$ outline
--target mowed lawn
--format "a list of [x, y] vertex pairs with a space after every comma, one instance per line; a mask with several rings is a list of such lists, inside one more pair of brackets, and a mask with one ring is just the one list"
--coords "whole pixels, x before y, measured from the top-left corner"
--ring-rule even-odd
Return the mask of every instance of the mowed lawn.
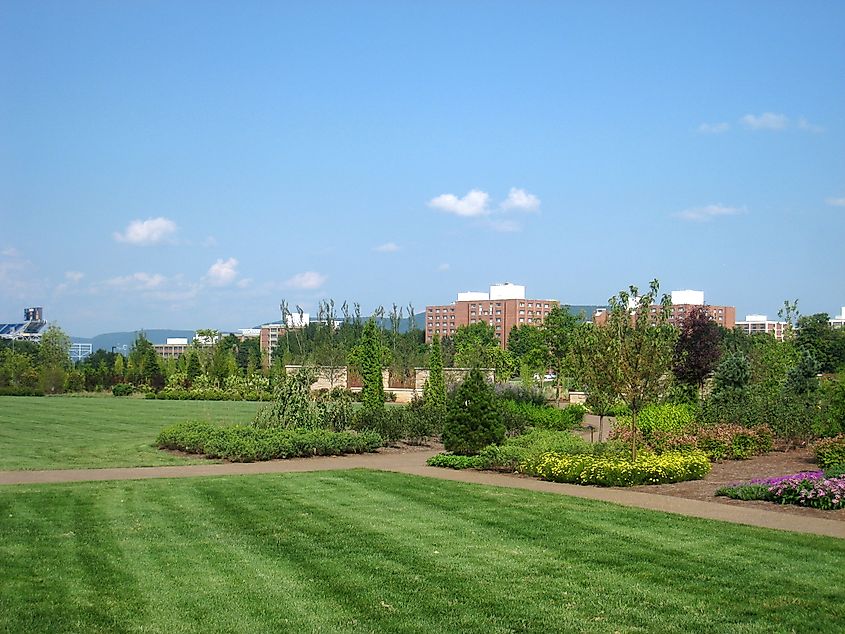
[[189, 460], [160, 451], [152, 444], [161, 428], [170, 423], [186, 420], [204, 420], [225, 424], [250, 422], [260, 404], [255, 402], [167, 401], [106, 397], [89, 398], [79, 397], [0, 397], [0, 470], [122, 467], [196, 463], [197, 459]]
[[532, 632], [841, 632], [845, 621], [845, 541], [680, 517], [541, 493], [501, 489], [394, 474], [358, 470], [342, 472], [0, 487], [0, 632]]

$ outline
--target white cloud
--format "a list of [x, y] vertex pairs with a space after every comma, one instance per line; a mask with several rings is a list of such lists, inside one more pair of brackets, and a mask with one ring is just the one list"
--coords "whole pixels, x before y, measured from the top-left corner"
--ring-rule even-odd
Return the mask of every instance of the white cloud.
[[745, 208], [727, 206], [720, 204], [713, 204], [705, 206], [687, 209], [673, 215], [685, 220], [702, 222], [711, 220], [718, 217], [734, 215], [740, 214], [745, 212]]
[[480, 190], [473, 189], [466, 194], [463, 198], [459, 198], [453, 194], [442, 194], [430, 200], [428, 204], [434, 208], [463, 217], [474, 217], [486, 215], [489, 213], [488, 205], [489, 201], [489, 194]]
[[308, 271], [299, 273], [286, 280], [285, 286], [289, 288], [306, 289], [304, 290], [316, 289], [324, 285], [328, 278], [324, 275], [313, 271]]
[[251, 278], [243, 278], [236, 283], [237, 287], [243, 289], [247, 288], [252, 285], [253, 279]]
[[77, 271], [65, 271], [65, 278], [71, 282], [78, 283], [84, 277], [84, 273]]
[[501, 203], [500, 207], [505, 210], [536, 211], [540, 206], [540, 200], [536, 195], [528, 193], [523, 189], [512, 187], [506, 199]]
[[8, 247], [0, 251], [0, 255], [7, 257], [14, 258], [18, 258], [21, 254], [17, 249], [13, 247]]
[[374, 251], [385, 253], [394, 253], [400, 250], [400, 247], [396, 243], [392, 242], [388, 242], [378, 246], [374, 248]]
[[698, 130], [699, 133], [708, 134], [718, 134], [726, 132], [730, 129], [730, 124], [726, 122], [719, 122], [717, 123], [703, 123], [699, 125]]
[[207, 236], [201, 243], [203, 247], [213, 247], [217, 245], [217, 241], [215, 237], [213, 236]]
[[450, 264], [448, 263], [442, 263], [437, 267], [437, 271], [441, 272], [445, 272], [449, 270], [450, 268]]
[[237, 270], [238, 260], [231, 257], [225, 260], [219, 259], [209, 268], [205, 279], [213, 286], [225, 286], [233, 282], [238, 274]]
[[131, 275], [114, 277], [106, 280], [105, 284], [111, 287], [121, 290], [151, 290], [159, 288], [165, 283], [166, 279], [162, 274], [151, 274], [144, 272], [137, 272]]
[[824, 132], [824, 127], [814, 124], [810, 122], [804, 117], [800, 117], [797, 125], [799, 129], [805, 131], [815, 133], [819, 133]]
[[131, 222], [123, 233], [117, 232], [113, 234], [115, 240], [119, 242], [124, 242], [139, 246], [144, 246], [157, 244], [165, 241], [176, 232], [177, 228], [175, 222], [163, 217], [158, 217], [145, 220], [135, 220]]
[[836, 198], [834, 197], [826, 198], [826, 202], [828, 205], [835, 206], [845, 207], [845, 197]]
[[767, 112], [760, 115], [747, 114], [739, 120], [747, 127], [754, 130], [780, 130], [784, 129], [788, 126], [789, 120], [786, 115]]

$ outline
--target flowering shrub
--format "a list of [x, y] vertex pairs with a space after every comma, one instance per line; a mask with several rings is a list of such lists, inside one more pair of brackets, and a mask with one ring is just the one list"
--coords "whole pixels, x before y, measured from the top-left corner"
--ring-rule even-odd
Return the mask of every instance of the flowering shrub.
[[[772, 449], [773, 435], [768, 426], [762, 425], [750, 428], [732, 424], [709, 425], [683, 431], [660, 430], [644, 431], [637, 436], [640, 447], [660, 453], [672, 451], [690, 451], [696, 449], [704, 451], [711, 460], [739, 460], [766, 453]], [[630, 429], [619, 427], [612, 432], [610, 438], [620, 440], [630, 444], [631, 434]]]
[[718, 489], [715, 495], [745, 500], [763, 500], [786, 504], [792, 504], [827, 510], [845, 509], [845, 477], [828, 477], [821, 471], [803, 472], [780, 477], [752, 480], [751, 483], [733, 485]]
[[641, 454], [635, 462], [619, 457], [603, 457], [586, 454], [574, 455], [565, 455], [554, 453], [543, 454], [537, 461], [529, 461], [521, 465], [520, 471], [552, 481], [585, 484], [595, 484], [605, 486], [627, 486], [669, 483], [703, 478], [710, 470], [710, 461], [702, 451], [668, 452], [659, 455], [651, 454]]
[[835, 437], [822, 440], [815, 444], [814, 451], [817, 463], [824, 469], [836, 466], [845, 468], [845, 433]]

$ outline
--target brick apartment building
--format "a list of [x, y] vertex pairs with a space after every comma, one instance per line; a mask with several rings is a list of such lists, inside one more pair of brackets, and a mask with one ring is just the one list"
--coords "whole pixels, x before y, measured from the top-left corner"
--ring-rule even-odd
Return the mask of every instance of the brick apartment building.
[[[695, 308], [703, 306], [714, 322], [728, 329], [733, 329], [736, 324], [736, 308], [732, 306], [714, 306], [704, 304], [704, 291], [687, 290], [671, 291], [672, 305], [669, 312], [668, 322], [679, 328], [688, 314]], [[602, 309], [593, 314], [594, 323], [601, 325], [607, 322], [607, 311]], [[655, 313], [659, 310], [660, 306], [652, 306], [651, 312]]]
[[511, 327], [527, 324], [536, 325], [542, 323], [552, 308], [559, 306], [559, 301], [548, 299], [526, 299], [524, 286], [508, 283], [491, 285], [488, 292], [459, 292], [456, 301], [447, 305], [434, 305], [426, 307], [425, 342], [430, 342], [435, 334], [445, 337], [453, 336], [458, 327], [480, 322], [484, 322], [493, 327], [502, 347], [506, 348]]

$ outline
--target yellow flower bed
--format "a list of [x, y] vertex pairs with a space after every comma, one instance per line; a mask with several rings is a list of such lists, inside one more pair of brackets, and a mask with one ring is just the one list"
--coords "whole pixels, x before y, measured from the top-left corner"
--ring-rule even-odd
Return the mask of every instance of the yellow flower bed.
[[553, 453], [542, 454], [536, 461], [521, 464], [520, 471], [549, 481], [608, 486], [631, 486], [647, 484], [659, 484], [701, 479], [710, 471], [711, 463], [704, 452], [696, 450], [689, 452], [667, 452], [659, 455], [651, 454], [641, 454], [634, 463], [629, 459], [617, 457], [595, 456], [587, 454], [572, 455]]

